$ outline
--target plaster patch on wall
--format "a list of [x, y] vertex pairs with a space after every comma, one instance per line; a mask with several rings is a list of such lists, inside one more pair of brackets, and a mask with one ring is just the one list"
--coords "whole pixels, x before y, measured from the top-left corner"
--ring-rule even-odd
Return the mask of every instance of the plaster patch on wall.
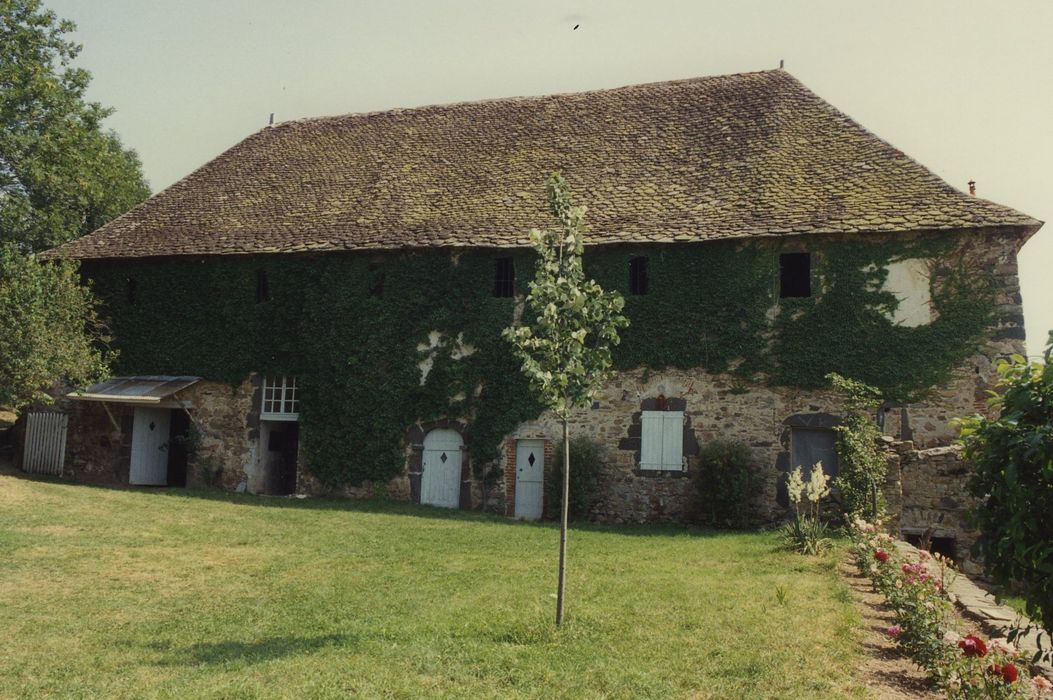
[[[419, 343], [416, 347], [417, 351], [426, 356], [416, 364], [421, 372], [420, 385], [424, 386], [430, 372], [433, 367], [436, 354], [446, 345], [444, 333], [437, 330], [429, 331], [427, 343]], [[475, 354], [477, 350], [474, 346], [464, 341], [463, 333], [459, 333], [451, 344], [450, 359], [459, 360]]]
[[916, 327], [929, 324], [932, 320], [930, 265], [928, 260], [916, 258], [891, 261], [887, 267], [887, 276], [880, 290], [894, 294], [899, 301], [897, 308], [888, 317], [894, 324], [907, 327]]

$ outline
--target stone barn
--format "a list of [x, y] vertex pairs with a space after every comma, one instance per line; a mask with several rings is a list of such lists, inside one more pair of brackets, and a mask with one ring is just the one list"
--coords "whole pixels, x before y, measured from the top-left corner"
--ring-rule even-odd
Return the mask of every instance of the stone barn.
[[658, 83], [576, 94], [505, 99], [291, 121], [263, 128], [117, 220], [49, 254], [78, 259], [104, 306], [120, 355], [115, 378], [61, 403], [69, 418], [64, 473], [73, 479], [126, 484], [209, 484], [261, 493], [373, 495], [536, 518], [541, 512], [558, 424], [533, 400], [499, 331], [521, 315], [534, 264], [526, 233], [555, 225], [545, 203], [544, 178], [559, 170], [590, 214], [585, 267], [604, 287], [622, 292], [631, 324], [615, 354], [616, 374], [591, 408], [575, 413], [572, 432], [598, 441], [606, 463], [590, 516], [603, 522], [685, 520], [699, 446], [720, 437], [744, 443], [755, 457], [756, 519], [779, 518], [778, 485], [787, 469], [819, 460], [836, 473], [834, 432], [842, 405], [823, 377], [832, 370], [881, 388], [886, 401], [878, 415], [894, 456], [891, 487], [907, 528], [957, 527], [962, 475], [928, 479], [926, 451], [948, 445], [955, 435], [950, 419], [981, 409], [998, 358], [1023, 351], [1024, 333], [1015, 257], [1041, 223], [1019, 212], [958, 190], [818, 97], [787, 72], [780, 70]]

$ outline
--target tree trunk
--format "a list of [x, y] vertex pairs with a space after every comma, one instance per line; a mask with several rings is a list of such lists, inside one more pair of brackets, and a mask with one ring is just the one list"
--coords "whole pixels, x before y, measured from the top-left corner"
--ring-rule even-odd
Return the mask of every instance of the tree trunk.
[[564, 611], [566, 554], [569, 501], [570, 473], [570, 451], [568, 418], [563, 418], [563, 491], [561, 509], [560, 547], [559, 558], [558, 585], [557, 595], [556, 622], [557, 626], [562, 624]]

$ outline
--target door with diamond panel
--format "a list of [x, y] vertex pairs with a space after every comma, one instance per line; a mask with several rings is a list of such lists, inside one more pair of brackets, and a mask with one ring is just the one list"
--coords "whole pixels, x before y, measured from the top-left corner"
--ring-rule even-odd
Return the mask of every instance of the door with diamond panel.
[[463, 441], [459, 433], [452, 430], [438, 429], [430, 432], [425, 436], [422, 465], [421, 486], [421, 503], [450, 508], [459, 508], [461, 484], [461, 472]]
[[523, 519], [534, 520], [541, 519], [543, 504], [544, 448], [544, 440], [519, 440], [517, 444], [516, 464], [515, 517]]
[[171, 410], [166, 408], [135, 407], [134, 412], [130, 458], [129, 483], [133, 485], [144, 485], [165, 486], [168, 482], [168, 447], [169, 443]]

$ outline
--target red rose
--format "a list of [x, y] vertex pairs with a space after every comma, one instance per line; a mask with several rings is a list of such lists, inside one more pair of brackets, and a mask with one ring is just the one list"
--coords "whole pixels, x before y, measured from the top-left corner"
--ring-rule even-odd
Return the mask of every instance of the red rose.
[[883, 563], [889, 561], [889, 554], [883, 550], [877, 550], [874, 554], [875, 559]]
[[987, 653], [987, 646], [983, 640], [973, 635], [968, 635], [957, 643], [962, 650], [965, 656], [971, 656], [984, 657]]
[[1001, 667], [1001, 673], [1003, 680], [1007, 683], [1011, 684], [1017, 681], [1018, 677], [1018, 668], [1012, 663], [1007, 663]]

